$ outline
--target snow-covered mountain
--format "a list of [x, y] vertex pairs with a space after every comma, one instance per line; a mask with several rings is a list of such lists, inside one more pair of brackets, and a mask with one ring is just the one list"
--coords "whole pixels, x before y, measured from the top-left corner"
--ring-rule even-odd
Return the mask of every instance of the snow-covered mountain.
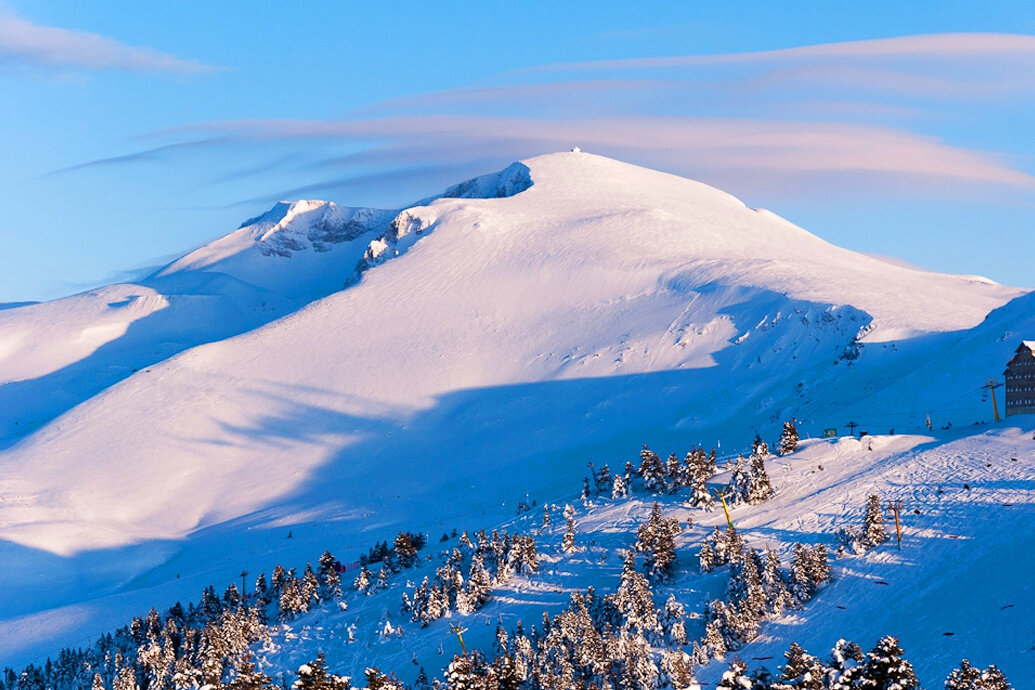
[[462, 518], [498, 522], [526, 492], [543, 497], [566, 493], [581, 479], [587, 460], [617, 462], [645, 440], [674, 449], [721, 439], [737, 448], [795, 415], [811, 433], [855, 421], [874, 431], [918, 429], [926, 415], [958, 426], [988, 417], [978, 389], [986, 376], [998, 374], [1019, 339], [1035, 333], [1031, 295], [978, 278], [917, 271], [833, 246], [769, 212], [756, 210], [707, 185], [585, 153], [561, 153], [530, 159], [399, 212], [345, 209], [323, 202], [283, 203], [229, 235], [184, 256], [139, 285], [112, 286], [61, 301], [0, 311], [4, 439], [19, 439], [0, 454], [0, 575], [14, 595], [0, 600], [0, 662], [62, 645], [73, 630], [102, 630], [133, 612], [184, 596], [199, 585], [265, 567], [281, 552], [317, 554], [330, 539], [346, 554], [403, 528], [438, 532]]

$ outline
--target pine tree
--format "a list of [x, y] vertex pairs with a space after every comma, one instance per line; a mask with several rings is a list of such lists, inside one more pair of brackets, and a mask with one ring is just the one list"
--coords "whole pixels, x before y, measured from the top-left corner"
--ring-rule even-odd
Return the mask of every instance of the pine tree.
[[418, 559], [418, 550], [410, 535], [401, 530], [395, 540], [393, 547], [396, 560], [401, 568], [410, 568], [414, 566]]
[[413, 686], [413, 690], [431, 690], [431, 684], [423, 666], [421, 666], [418, 674]]
[[403, 690], [406, 686], [393, 674], [386, 674], [382, 672], [376, 667], [370, 667], [364, 670], [367, 690]]
[[595, 494], [599, 496], [612, 489], [613, 485], [613, 481], [608, 464], [604, 464], [598, 471], [594, 473], [594, 482]]
[[724, 672], [716, 690], [750, 690], [753, 684], [747, 674], [747, 665], [739, 659], [735, 659], [730, 664], [727, 670]]
[[748, 474], [748, 487], [746, 499], [750, 503], [755, 504], [765, 501], [774, 493], [764, 463], [765, 459], [769, 454], [765, 442], [760, 442], [757, 447], [757, 452], [751, 453]]
[[643, 481], [645, 490], [652, 493], [658, 493], [665, 490], [665, 474], [664, 467], [658, 455], [649, 449], [645, 444], [643, 449], [640, 454], [641, 462], [638, 472]]
[[240, 592], [235, 583], [231, 582], [224, 592], [222, 600], [225, 608], [231, 610], [236, 610], [241, 604], [242, 599]]
[[315, 660], [307, 664], [303, 664], [297, 671], [297, 679], [292, 685], [292, 690], [348, 690], [351, 686], [350, 679], [345, 676], [338, 676], [331, 673], [327, 670], [324, 652], [319, 652]]
[[946, 679], [944, 686], [946, 690], [1012, 690], [1012, 687], [999, 669], [992, 665], [982, 671], [971, 666], [968, 659], [964, 659], [958, 668], [954, 669]]
[[306, 602], [305, 610], [308, 610], [318, 605], [320, 600], [319, 596], [320, 584], [312, 568], [311, 563], [307, 562], [301, 583], [301, 595]]
[[278, 619], [282, 621], [289, 621], [301, 614], [309, 610], [309, 599], [304, 593], [302, 581], [297, 578], [292, 577], [284, 582], [282, 589], [278, 607]]
[[682, 469], [679, 460], [675, 453], [671, 453], [666, 462], [665, 467], [666, 478], [668, 487], [668, 491], [671, 495], [675, 493], [684, 486]]
[[543, 516], [541, 528], [544, 532], [551, 525], [550, 511], [550, 507], [547, 502], [544, 506]]
[[718, 659], [723, 658], [729, 649], [730, 637], [728, 633], [727, 626], [729, 611], [725, 603], [720, 600], [714, 600], [708, 604], [706, 611], [707, 622], [705, 628], [705, 635], [703, 639], [704, 646], [712, 658]]
[[871, 547], [877, 546], [888, 540], [888, 535], [885, 527], [880, 495], [873, 494], [868, 497], [868, 501], [864, 521], [864, 534], [867, 544]]
[[232, 681], [226, 686], [227, 690], [273, 690], [279, 687], [275, 685], [271, 677], [257, 670], [254, 664], [248, 658], [241, 663]]
[[672, 642], [681, 646], [688, 644], [687, 636], [685, 626], [685, 610], [682, 604], [677, 601], [674, 594], [670, 594], [663, 608], [661, 619], [661, 623], [664, 631]]
[[354, 581], [353, 586], [357, 591], [366, 594], [370, 594], [371, 580], [371, 574], [366, 564], [363, 564], [358, 575], [357, 576]]
[[265, 573], [260, 573], [256, 580], [254, 591], [254, 595], [258, 602], [263, 606], [267, 605], [272, 601], [272, 597]]
[[785, 655], [786, 662], [782, 670], [777, 683], [773, 686], [773, 690], [824, 690], [825, 686], [824, 680], [825, 674], [824, 670], [818, 659], [807, 653], [796, 643], [792, 643]]
[[649, 644], [642, 634], [637, 634], [631, 637], [623, 637], [620, 642], [621, 656], [623, 662], [622, 687], [632, 690], [653, 690], [658, 687], [659, 670], [653, 659], [653, 655]]
[[762, 588], [765, 592], [768, 611], [774, 615], [779, 616], [792, 605], [793, 601], [780, 568], [779, 555], [771, 548], [767, 547], [765, 561], [761, 573]]
[[674, 690], [690, 690], [695, 686], [699, 687], [693, 673], [693, 663], [690, 655], [679, 649], [667, 649], [662, 653], [661, 666], [663, 674], [661, 678], [661, 687], [669, 686]]
[[743, 456], [738, 454], [737, 461], [731, 474], [730, 480], [725, 491], [727, 503], [734, 504], [748, 500], [751, 487], [751, 483], [750, 478], [746, 469]]
[[782, 432], [778, 441], [778, 453], [782, 456], [795, 452], [799, 441], [799, 435], [795, 425], [791, 420], [784, 423]]
[[319, 560], [319, 574], [318, 578], [320, 583], [319, 592], [319, 598], [324, 601], [340, 600], [342, 596], [341, 586], [337, 560], [331, 555], [329, 551], [325, 551]]
[[691, 505], [709, 510], [713, 507], [714, 499], [709, 490], [707, 484], [713, 473], [707, 458], [701, 450], [687, 455], [689, 478], [689, 485], [691, 489]]
[[677, 518], [666, 518], [662, 515], [659, 503], [655, 502], [650, 516], [647, 522], [639, 526], [637, 533], [637, 539], [635, 550], [646, 554], [645, 567], [650, 577], [658, 581], [665, 581], [671, 578], [674, 569], [676, 558], [674, 537], [680, 530]]
[[618, 499], [627, 497], [628, 493], [627, 486], [622, 476], [623, 475], [616, 474], [613, 481], [611, 495], [611, 499]]
[[706, 538], [703, 542], [699, 555], [699, 562], [702, 572], [708, 573], [715, 567], [716, 559], [716, 555], [710, 541]]
[[903, 656], [903, 652], [898, 643], [897, 639], [891, 636], [884, 636], [866, 656], [866, 660], [859, 677], [861, 687], [876, 690], [916, 690], [920, 687], [912, 666]]

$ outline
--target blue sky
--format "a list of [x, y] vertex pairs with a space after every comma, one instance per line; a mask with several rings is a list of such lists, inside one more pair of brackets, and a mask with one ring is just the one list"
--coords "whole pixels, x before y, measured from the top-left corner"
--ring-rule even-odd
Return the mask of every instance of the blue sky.
[[168, 3], [0, 0], [0, 146], [5, 158], [0, 166], [0, 302], [51, 298], [121, 278], [228, 232], [282, 198], [324, 198], [355, 206], [399, 207], [475, 174], [491, 171], [519, 158], [580, 145], [587, 150], [692, 177], [728, 190], [752, 206], [769, 208], [833, 243], [943, 271], [982, 274], [1003, 283], [1033, 287], [1035, 184], [1035, 14], [1026, 2], [876, 2], [512, 3], [192, 2]]

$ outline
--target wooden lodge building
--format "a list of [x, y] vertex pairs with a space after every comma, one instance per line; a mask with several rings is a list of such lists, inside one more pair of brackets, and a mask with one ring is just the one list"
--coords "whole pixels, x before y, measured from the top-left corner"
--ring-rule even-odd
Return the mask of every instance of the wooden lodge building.
[[1014, 357], [1009, 361], [1005, 373], [1005, 402], [1006, 416], [1017, 414], [1035, 414], [1035, 341], [1023, 341], [1017, 348]]

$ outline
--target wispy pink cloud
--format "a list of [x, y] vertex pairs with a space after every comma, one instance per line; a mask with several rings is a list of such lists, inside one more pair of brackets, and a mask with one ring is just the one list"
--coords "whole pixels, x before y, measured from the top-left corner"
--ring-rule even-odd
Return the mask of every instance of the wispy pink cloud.
[[629, 69], [674, 67], [824, 58], [888, 58], [921, 57], [960, 58], [1014, 56], [1035, 57], [1035, 36], [1020, 34], [982, 33], [943, 33], [830, 43], [764, 51], [719, 54], [637, 58], [558, 63], [531, 68], [527, 71], [602, 69]]
[[73, 68], [89, 70], [121, 70], [183, 74], [197, 74], [211, 72], [221, 69], [195, 60], [181, 58], [147, 47], [135, 47], [90, 32], [40, 25], [4, 12], [0, 17], [0, 62], [12, 62], [40, 66]]
[[403, 159], [412, 163], [485, 157], [506, 150], [525, 155], [568, 148], [575, 144], [601, 152], [620, 152], [648, 164], [699, 174], [736, 171], [764, 173], [791, 178], [799, 176], [813, 186], [816, 173], [886, 175], [897, 187], [904, 177], [1004, 186], [1021, 190], [1035, 190], [1035, 177], [1010, 167], [995, 154], [953, 147], [937, 139], [899, 130], [860, 124], [681, 117], [628, 117], [569, 120], [551, 120], [509, 117], [434, 115], [339, 121], [315, 120], [253, 120], [205, 123], [181, 129], [180, 133], [203, 134], [227, 140], [338, 140], [376, 149], [368, 158], [359, 152], [338, 161], [344, 166]]

